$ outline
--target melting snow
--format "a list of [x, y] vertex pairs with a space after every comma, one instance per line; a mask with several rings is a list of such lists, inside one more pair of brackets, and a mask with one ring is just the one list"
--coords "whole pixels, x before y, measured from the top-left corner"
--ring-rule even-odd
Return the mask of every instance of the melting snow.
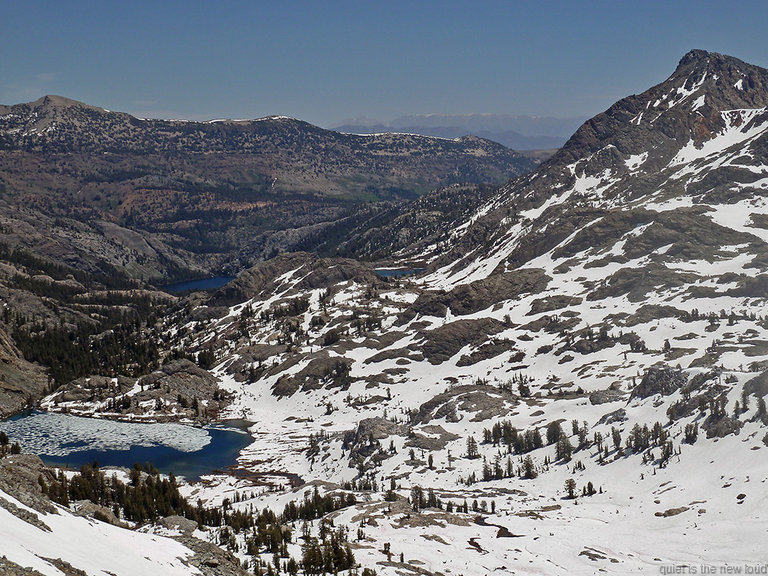
[[161, 445], [185, 452], [196, 452], [210, 443], [210, 436], [205, 429], [170, 423], [132, 423], [86, 418], [54, 413], [42, 413], [19, 419], [0, 422], [0, 430], [6, 431], [10, 437], [19, 439], [24, 449], [29, 452], [53, 456], [65, 456], [74, 452], [93, 450], [128, 450], [133, 446], [141, 446], [148, 447]]
[[0, 505], [0, 537], [2, 556], [23, 567], [29, 567], [47, 576], [60, 576], [64, 574], [45, 558], [60, 558], [76, 568], [92, 575], [141, 576], [152, 574], [162, 574], [166, 576], [183, 576], [200, 573], [197, 569], [186, 564], [185, 560], [193, 555], [192, 551], [176, 541], [159, 536], [123, 529], [104, 522], [97, 522], [73, 515], [63, 508], [59, 514], [38, 514], [14, 498], [0, 491], [0, 500], [5, 501], [30, 514], [37, 515], [52, 531], [46, 531], [22, 520]]
[[697, 111], [697, 110], [705, 105], [705, 95], [701, 95], [694, 101], [692, 107], [692, 111]]
[[648, 157], [648, 152], [642, 152], [644, 153], [629, 156], [625, 161], [625, 164], [630, 171], [636, 171], [643, 164], [644, 164]]

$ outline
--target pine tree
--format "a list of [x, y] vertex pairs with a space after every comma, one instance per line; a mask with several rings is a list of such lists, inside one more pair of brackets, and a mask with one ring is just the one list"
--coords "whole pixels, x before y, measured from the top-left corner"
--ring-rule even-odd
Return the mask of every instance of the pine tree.
[[698, 422], [686, 424], [684, 431], [684, 442], [689, 444], [693, 444], [696, 442], [698, 435]]
[[597, 445], [597, 449], [598, 453], [602, 453], [603, 443], [603, 437], [601, 432], [595, 432], [594, 435], [593, 439], [595, 444]]
[[611, 427], [611, 434], [615, 449], [618, 450], [621, 448], [621, 432], [614, 427]]
[[534, 479], [538, 475], [535, 468], [532, 458], [527, 455], [523, 461], [523, 478], [528, 479]]
[[547, 434], [546, 432], [547, 440], [547, 444], [550, 445], [555, 444], [563, 433], [562, 428], [559, 422], [555, 421], [550, 423], [547, 427]]
[[477, 443], [473, 436], [469, 436], [467, 439], [467, 458], [473, 459], [479, 456]]
[[573, 447], [570, 442], [567, 436], [562, 432], [561, 435], [556, 445], [556, 459], [559, 460], [569, 461], [572, 457]]
[[574, 492], [576, 488], [576, 481], [572, 478], [570, 478], [565, 481], [565, 488], [568, 493], [568, 498], [572, 499], [576, 497]]
[[411, 501], [412, 509], [416, 512], [418, 512], [425, 507], [425, 501], [424, 494], [422, 488], [418, 486], [414, 486], [411, 490]]
[[758, 419], [764, 423], [768, 423], [768, 411], [766, 408], [766, 403], [763, 397], [758, 397], [758, 404], [757, 415]]

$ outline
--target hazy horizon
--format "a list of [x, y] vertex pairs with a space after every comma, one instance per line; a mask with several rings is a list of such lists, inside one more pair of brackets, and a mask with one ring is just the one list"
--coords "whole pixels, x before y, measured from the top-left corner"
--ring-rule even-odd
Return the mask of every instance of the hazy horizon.
[[5, 5], [0, 44], [9, 56], [0, 73], [0, 100], [4, 105], [30, 101], [53, 93], [139, 117], [198, 120], [286, 115], [326, 127], [364, 116], [386, 122], [404, 116], [425, 114], [448, 115], [484, 114], [584, 119], [601, 112], [617, 100], [666, 79], [686, 52], [695, 48], [728, 54], [758, 65], [768, 64], [768, 47], [763, 40], [762, 24], [768, 15], [768, 5], [737, 2], [725, 5], [712, 2], [651, 2], [641, 5], [552, 2], [540, 7], [518, 2], [392, 2], [385, 5], [339, 1], [321, 5], [309, 2], [194, 4], [180, 2], [113, 4], [90, 2], [49, 3], [32, 1]]

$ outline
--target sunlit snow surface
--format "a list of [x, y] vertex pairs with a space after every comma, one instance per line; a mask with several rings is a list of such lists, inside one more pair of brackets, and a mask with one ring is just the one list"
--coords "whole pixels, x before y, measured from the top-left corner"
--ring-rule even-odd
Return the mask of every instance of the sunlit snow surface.
[[75, 452], [91, 450], [128, 450], [133, 446], [149, 447], [156, 446], [166, 446], [182, 452], [196, 452], [210, 443], [211, 439], [209, 433], [204, 429], [172, 423], [130, 423], [78, 417], [64, 414], [40, 413], [25, 418], [0, 422], [0, 430], [4, 431], [12, 438], [19, 441], [26, 452], [63, 457]]
[[[0, 492], [0, 555], [23, 567], [48, 576], [60, 576], [65, 574], [49, 560], [59, 558], [90, 576], [161, 576], [183, 576], [200, 575], [200, 571], [187, 563], [193, 552], [179, 542], [161, 536], [123, 529], [104, 522], [95, 522], [89, 519], [75, 516], [62, 507], [57, 514], [39, 514], [4, 492]], [[51, 531], [46, 530], [24, 521], [6, 509], [9, 504], [29, 515], [37, 516]]]

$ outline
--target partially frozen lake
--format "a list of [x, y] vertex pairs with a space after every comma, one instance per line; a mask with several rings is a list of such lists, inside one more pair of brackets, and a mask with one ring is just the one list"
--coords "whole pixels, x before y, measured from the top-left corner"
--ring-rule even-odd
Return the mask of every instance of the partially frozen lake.
[[86, 463], [98, 462], [100, 466], [131, 466], [135, 463], [150, 462], [162, 472], [195, 479], [206, 473], [235, 464], [240, 451], [252, 441], [251, 436], [236, 427], [215, 426], [197, 427], [173, 423], [140, 423], [122, 422], [35, 411], [0, 422], [0, 430], [5, 431], [12, 442], [19, 442], [24, 451], [37, 454], [48, 464], [78, 468]]

